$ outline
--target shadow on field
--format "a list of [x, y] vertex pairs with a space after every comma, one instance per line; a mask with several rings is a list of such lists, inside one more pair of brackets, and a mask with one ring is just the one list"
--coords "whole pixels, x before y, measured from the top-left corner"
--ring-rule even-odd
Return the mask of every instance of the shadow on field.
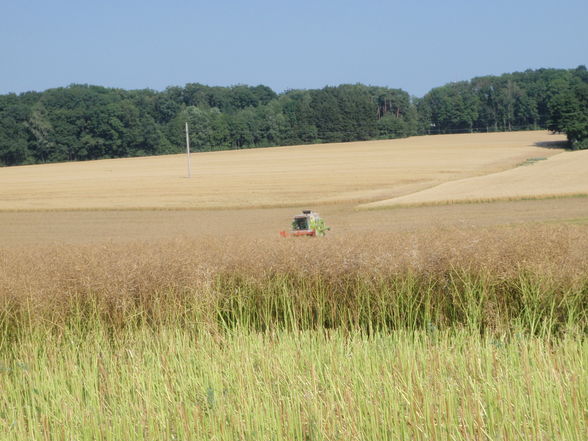
[[567, 140], [563, 140], [559, 141], [545, 141], [535, 142], [534, 145], [538, 147], [548, 148], [555, 149], [569, 149], [569, 144]]

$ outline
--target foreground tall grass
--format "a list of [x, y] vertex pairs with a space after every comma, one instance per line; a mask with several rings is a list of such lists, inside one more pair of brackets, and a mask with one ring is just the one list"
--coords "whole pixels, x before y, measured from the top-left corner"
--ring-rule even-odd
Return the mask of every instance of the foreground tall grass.
[[0, 251], [0, 439], [119, 440], [123, 439], [204, 440], [447, 440], [530, 439], [585, 440], [588, 436], [588, 341], [588, 235], [584, 226], [571, 226], [353, 236], [320, 240], [255, 240], [235, 238], [149, 243], [5, 248]]
[[313, 331], [252, 333], [242, 330], [221, 335], [195, 334], [178, 328], [127, 332], [114, 342], [99, 327], [83, 338], [31, 335], [1, 357], [0, 439], [10, 440], [376, 440], [585, 440], [588, 435], [586, 422], [588, 347], [586, 340], [566, 336], [553, 345], [538, 338], [521, 337], [509, 342], [465, 333], [400, 332], [371, 335]]

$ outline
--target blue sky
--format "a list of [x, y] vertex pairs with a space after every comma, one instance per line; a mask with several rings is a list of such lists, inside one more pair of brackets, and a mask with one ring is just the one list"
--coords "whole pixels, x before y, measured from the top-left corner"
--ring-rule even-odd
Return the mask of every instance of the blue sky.
[[545, 67], [572, 68], [588, 62], [588, 0], [509, 0], [382, 1], [280, 0], [217, 1], [86, 0], [0, 0], [0, 93], [19, 92], [84, 83], [129, 89], [148, 88], [161, 90], [168, 86], [197, 82], [210, 85], [265, 84], [277, 91], [299, 88], [316, 88], [344, 83], [361, 83], [401, 88], [419, 97], [433, 87], [478, 76]]

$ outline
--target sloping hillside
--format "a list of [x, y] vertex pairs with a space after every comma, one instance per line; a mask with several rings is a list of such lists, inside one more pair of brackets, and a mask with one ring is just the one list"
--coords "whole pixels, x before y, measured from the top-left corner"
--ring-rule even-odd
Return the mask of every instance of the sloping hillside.
[[481, 134], [427, 136], [395, 140], [283, 147], [262, 149], [201, 153], [192, 156], [193, 178], [186, 178], [186, 158], [180, 155], [0, 168], [0, 210], [121, 209], [161, 208], [208, 208], [298, 206], [310, 204], [371, 202], [405, 195], [447, 182], [506, 170], [532, 157], [553, 155], [561, 150], [540, 147], [548, 143], [563, 140], [563, 136], [549, 134], [543, 131]]
[[582, 195], [588, 195], [588, 151], [579, 151], [575, 152], [564, 152], [542, 160], [530, 160], [513, 169], [481, 176], [462, 179], [444, 183], [434, 187], [407, 195], [382, 201], [366, 204], [362, 207], [372, 208], [401, 205], [426, 204], [438, 204], [459, 202], [523, 199], [528, 198], [543, 198]]

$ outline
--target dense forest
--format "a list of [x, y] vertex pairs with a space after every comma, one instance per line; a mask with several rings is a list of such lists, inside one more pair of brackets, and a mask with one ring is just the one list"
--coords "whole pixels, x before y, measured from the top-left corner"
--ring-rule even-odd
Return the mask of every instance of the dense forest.
[[328, 87], [318, 90], [291, 90], [278, 94], [266, 86], [211, 87], [199, 84], [188, 84], [183, 87], [170, 87], [163, 91], [114, 89], [88, 85], [76, 85], [39, 92], [0, 95], [0, 165], [11, 165], [176, 153], [185, 149], [184, 123], [190, 123], [192, 150], [201, 151], [315, 143], [394, 138], [426, 134], [545, 129], [568, 134], [570, 148], [588, 148], [588, 73], [584, 65], [574, 69], [541, 69], [503, 75], [479, 77], [468, 81], [452, 83], [433, 89], [421, 98], [413, 98], [404, 90], [358, 84]]

